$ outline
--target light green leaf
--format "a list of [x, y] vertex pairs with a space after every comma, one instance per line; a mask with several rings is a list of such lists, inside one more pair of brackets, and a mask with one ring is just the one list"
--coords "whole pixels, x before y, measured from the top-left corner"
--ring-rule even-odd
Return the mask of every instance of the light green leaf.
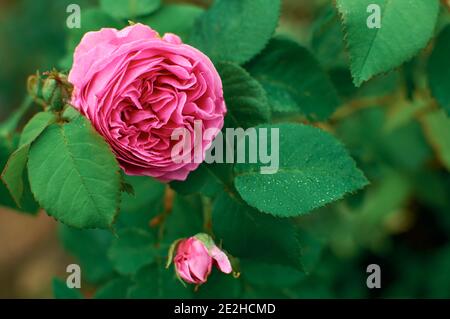
[[433, 51], [428, 64], [428, 81], [433, 95], [445, 110], [450, 117], [450, 25], [449, 25], [442, 30], [438, 37]]
[[241, 64], [248, 61], [263, 49], [273, 34], [278, 22], [280, 11], [280, 0], [216, 0], [212, 6], [197, 20], [190, 38], [191, 43], [207, 55], [214, 61], [229, 61]]
[[80, 117], [74, 121], [64, 124], [54, 124], [47, 128], [44, 132], [31, 146], [29, 156], [28, 169], [31, 188], [36, 199], [49, 215], [54, 217], [67, 225], [79, 228], [110, 228], [119, 209], [121, 179], [118, 164], [111, 150], [104, 140], [94, 130], [84, 117]]
[[245, 128], [252, 127], [262, 123], [267, 123], [270, 119], [270, 109], [267, 98], [266, 93], [259, 83], [254, 79], [242, 68], [235, 64], [227, 62], [222, 62], [217, 65], [218, 71], [222, 80], [225, 100], [227, 107], [227, 114], [224, 127], [236, 128], [240, 127]]
[[149, 16], [138, 20], [159, 32], [161, 36], [166, 33], [173, 33], [181, 37], [185, 43], [187, 42], [193, 27], [196, 19], [204, 12], [204, 9], [202, 8], [187, 4], [172, 4], [163, 6], [157, 11]]
[[[266, 166], [260, 163], [253, 164], [249, 163], [239, 163], [235, 165], [235, 186], [242, 198], [250, 205], [264, 212], [269, 213], [275, 216], [286, 217], [302, 215], [312, 210], [342, 198], [345, 194], [355, 192], [366, 185], [367, 181], [362, 172], [356, 167], [355, 163], [344, 148], [334, 137], [322, 130], [311, 126], [292, 124], [280, 124], [271, 126], [259, 126], [258, 128], [268, 128], [267, 140], [271, 141], [272, 129], [279, 129], [279, 164], [278, 171], [273, 174], [261, 174], [261, 167]], [[270, 145], [267, 154], [277, 153], [276, 145]]]
[[21, 202], [24, 191], [24, 185], [23, 172], [27, 163], [30, 144], [51, 124], [56, 120], [55, 115], [48, 112], [40, 112], [35, 115], [27, 124], [24, 128], [19, 143], [19, 147], [10, 157], [1, 175], [1, 179], [5, 184], [14, 200], [19, 207], [21, 207]]
[[81, 230], [62, 225], [60, 226], [59, 235], [65, 249], [77, 259], [82, 270], [82, 276], [90, 283], [94, 283], [95, 284], [110, 279], [114, 274], [113, 266], [109, 260], [106, 253], [112, 242], [113, 236], [110, 231], [95, 229]]
[[19, 147], [21, 147], [32, 143], [35, 139], [39, 137], [42, 132], [50, 125], [56, 121], [56, 118], [54, 114], [50, 112], [40, 112], [33, 116], [33, 117], [25, 126], [23, 130], [20, 138]]
[[100, 0], [100, 6], [103, 11], [107, 13], [113, 17], [120, 19], [132, 19], [141, 16], [149, 14], [153, 12], [159, 8], [161, 0]]
[[[11, 148], [9, 144], [11, 143], [5, 139], [0, 139], [0, 169], [4, 169], [4, 168], [11, 153]], [[0, 205], [3, 206], [15, 206], [14, 200], [11, 198], [9, 190], [8, 190], [4, 184], [4, 183], [0, 182]]]
[[25, 145], [12, 153], [1, 175], [1, 179], [9, 191], [17, 206], [21, 206], [21, 201], [24, 189], [23, 174], [27, 162], [29, 149], [29, 145]]
[[[340, 13], [345, 33], [345, 38], [350, 57], [352, 74], [355, 86], [359, 86], [377, 74], [385, 72], [397, 67], [413, 57], [421, 49], [425, 47], [432, 36], [439, 12], [439, 0], [421, 0], [407, 1], [385, 0], [337, 0], [336, 4]], [[372, 13], [367, 11], [370, 4], [379, 5], [381, 12], [381, 28], [368, 28], [367, 23]]]
[[269, 99], [269, 103], [275, 113], [300, 114], [305, 115], [316, 120], [323, 120], [330, 116], [340, 104], [336, 91], [327, 75], [320, 67], [318, 63], [308, 51], [296, 43], [290, 40], [282, 38], [276, 38], [271, 41], [266, 49], [246, 66], [249, 71], [263, 86], [267, 93]]
[[114, 266], [114, 267], [119, 273], [127, 275], [136, 273], [139, 269], [146, 265], [151, 264], [155, 259], [156, 250], [155, 246], [155, 236], [149, 232], [141, 229], [136, 228], [134, 229], [128, 229], [118, 232], [118, 238], [114, 240], [112, 245], [108, 251], [108, 255]]
[[297, 238], [296, 231], [290, 220], [286, 219], [278, 219], [272, 216], [258, 212], [236, 198], [223, 192], [216, 200], [213, 207], [213, 211], [212, 220], [216, 243], [223, 243], [223, 248], [236, 257], [250, 259], [274, 264], [287, 265], [301, 269], [301, 248]]
[[[28, 178], [25, 174], [24, 179], [24, 190], [22, 199], [21, 204], [23, 206], [19, 208], [12, 197], [10, 192], [7, 188], [3, 182], [0, 182], [0, 205], [5, 206], [27, 213], [32, 214], [36, 214], [39, 208], [37, 203], [35, 201], [31, 192], [28, 181]], [[18, 146], [19, 138], [18, 134], [13, 136], [12, 140], [6, 139], [0, 139], [0, 169], [4, 168], [6, 164], [8, 159], [12, 153], [13, 149]]]
[[449, 172], [450, 170], [450, 119], [443, 111], [427, 114], [424, 120], [426, 136], [430, 142], [430, 143], [436, 152], [438, 157]]

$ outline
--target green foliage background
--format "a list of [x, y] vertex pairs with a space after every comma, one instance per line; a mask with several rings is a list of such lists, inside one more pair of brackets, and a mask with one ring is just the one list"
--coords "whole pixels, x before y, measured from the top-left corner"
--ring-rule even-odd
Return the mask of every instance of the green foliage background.
[[[280, 163], [284, 174], [251, 176], [258, 167], [248, 164], [234, 166], [203, 165], [185, 181], [164, 185], [148, 178], [125, 177], [126, 183], [133, 186], [134, 195], [123, 193], [114, 235], [110, 230], [81, 230], [61, 225], [60, 236], [63, 246], [82, 265], [84, 282], [94, 289], [96, 298], [176, 298], [180, 297], [281, 298], [450, 297], [450, 122], [448, 118], [450, 98], [450, 21], [448, 8], [437, 1], [417, 0], [414, 6], [407, 6], [398, 1], [390, 7], [383, 1], [338, 0], [334, 1], [283, 0], [281, 11], [273, 0], [244, 1], [234, 0], [192, 2], [141, 0], [139, 5], [116, 6], [120, 1], [78, 1], [82, 9], [82, 30], [70, 30], [65, 26], [66, 6], [73, 1], [3, 1], [0, 7], [0, 61], [9, 61], [0, 67], [0, 118], [6, 118], [18, 108], [25, 93], [25, 78], [37, 70], [70, 69], [72, 51], [85, 32], [109, 26], [120, 28], [127, 25], [127, 19], [147, 24], [161, 33], [174, 32], [209, 55], [223, 77], [225, 96], [231, 117], [226, 120], [229, 127], [282, 126]], [[196, 292], [176, 281], [172, 270], [164, 270], [166, 251], [173, 240], [210, 230], [231, 254], [239, 258], [239, 279], [216, 273]], [[52, 148], [44, 139], [58, 141], [58, 130], [54, 127], [32, 145], [28, 159], [30, 184], [25, 177], [21, 210], [33, 213], [38, 209], [29, 188], [43, 188], [47, 177], [35, 169]], [[32, 140], [22, 143], [18, 134], [5, 134], [0, 139], [0, 167], [4, 167], [10, 154], [19, 147], [17, 165], [25, 163]], [[386, 15], [381, 32], [367, 42], [364, 25], [368, 14], [365, 9], [366, 3], [380, 3]], [[105, 211], [93, 218], [87, 212], [67, 221], [73, 226], [109, 226], [113, 217]], [[61, 212], [69, 203], [54, 193], [38, 199], [49, 214], [66, 223]], [[382, 271], [382, 289], [369, 290], [366, 286], [366, 266], [373, 263], [380, 264]], [[85, 291], [68, 290], [60, 278], [53, 282], [55, 296], [61, 298], [82, 298]], [[5, 187], [0, 184], [0, 205], [17, 208]], [[111, 194], [119, 185], [115, 163], [110, 163]], [[87, 132], [86, 124], [79, 118], [59, 130], [74, 130], [76, 125]], [[23, 128], [23, 121], [8, 121], [0, 133], [6, 132], [9, 124]], [[110, 198], [105, 206], [114, 206], [117, 198]], [[280, 14], [280, 19], [274, 39], [272, 34]], [[79, 153], [100, 151], [81, 149]], [[39, 108], [34, 105], [28, 117]]]

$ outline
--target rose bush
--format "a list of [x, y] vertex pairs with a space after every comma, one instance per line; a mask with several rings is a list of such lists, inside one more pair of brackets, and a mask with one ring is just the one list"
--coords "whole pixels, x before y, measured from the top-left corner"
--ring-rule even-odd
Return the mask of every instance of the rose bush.
[[[192, 151], [192, 160], [175, 163], [171, 157], [171, 150], [176, 141], [170, 140], [174, 129], [184, 128], [193, 133], [195, 120], [202, 120], [202, 131], [212, 127], [218, 131], [222, 128], [226, 109], [223, 97], [222, 82], [214, 66], [208, 57], [196, 49], [183, 43], [179, 37], [173, 34], [166, 34], [161, 38], [157, 32], [141, 24], [135, 24], [120, 30], [105, 28], [97, 32], [88, 32], [75, 50], [73, 66], [69, 75], [69, 80], [74, 86], [72, 104], [91, 121], [96, 130], [102, 135], [111, 146], [122, 168], [127, 174], [152, 176], [162, 181], [185, 180], [189, 172], [199, 167], [198, 161], [194, 163]], [[214, 136], [206, 136], [202, 141], [203, 157]], [[192, 150], [200, 142], [193, 139], [195, 134], [190, 134]]]
[[[47, 55], [51, 41], [29, 39], [42, 32], [20, 32], [17, 16], [11, 28], [1, 22], [0, 34], [11, 29], [0, 54], [7, 63], [0, 71], [0, 106], [17, 105], [14, 99], [3, 103], [6, 91], [22, 92], [23, 79], [14, 91], [8, 88], [13, 79], [9, 66], [16, 74], [41, 70], [29, 78], [25, 101], [0, 127], [0, 204], [33, 214], [43, 211], [60, 223], [60, 241], [81, 268], [81, 289], [69, 289], [66, 284], [70, 274], [54, 281], [56, 298], [257, 298], [448, 297], [450, 257], [450, 199], [449, 96], [449, 55], [450, 31], [444, 1], [434, 0], [396, 1], [368, 0], [305, 1], [289, 0], [225, 0], [203, 1], [202, 7], [163, 1], [102, 0], [99, 7], [86, 0], [92, 7], [81, 5], [81, 28], [67, 30], [66, 56]], [[203, 162], [194, 172], [210, 140], [195, 144], [196, 120], [203, 122], [202, 131], [223, 129], [215, 140], [245, 151], [245, 160], [226, 154], [226, 161]], [[194, 162], [179, 164], [171, 158], [181, 141], [169, 138], [179, 128], [191, 131], [194, 122]], [[32, 27], [41, 29], [55, 0], [23, 0], [20, 8], [40, 7], [46, 15], [38, 21], [32, 14]], [[382, 289], [369, 289], [378, 275], [366, 273], [369, 262], [388, 270], [389, 281], [382, 280]], [[276, 153], [278, 171], [261, 173]], [[22, 43], [24, 55], [4, 54]], [[223, 151], [215, 145], [211, 152], [217, 160]], [[23, 61], [38, 59], [33, 67]], [[14, 241], [14, 236], [5, 238], [5, 245]], [[27, 68], [20, 73], [14, 68], [19, 65]], [[54, 6], [52, 12], [67, 13]]]

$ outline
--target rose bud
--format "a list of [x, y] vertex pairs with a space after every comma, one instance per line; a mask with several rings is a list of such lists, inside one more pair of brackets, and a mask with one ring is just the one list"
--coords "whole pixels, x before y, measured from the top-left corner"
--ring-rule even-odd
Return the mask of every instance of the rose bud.
[[[206, 152], [217, 134], [223, 126], [226, 109], [223, 96], [222, 83], [218, 73], [209, 58], [198, 50], [182, 42], [180, 38], [173, 34], [166, 34], [161, 38], [157, 32], [142, 24], [135, 24], [120, 30], [105, 28], [97, 32], [87, 32], [74, 52], [74, 63], [69, 75], [69, 81], [74, 87], [71, 104], [90, 120], [94, 127], [110, 145], [119, 163], [126, 174], [152, 176], [162, 181], [185, 180], [190, 171], [195, 170], [205, 158]], [[172, 151], [180, 141], [189, 146], [181, 162], [172, 158]], [[200, 123], [199, 127], [202, 138], [194, 138], [195, 123]], [[181, 130], [190, 133], [184, 142], [176, 132]]]
[[[232, 268], [228, 257], [222, 250], [217, 247], [209, 236], [205, 234], [198, 234], [196, 236], [180, 240], [175, 243], [172, 250], [176, 250], [174, 260], [175, 269], [177, 276], [185, 282], [199, 285], [205, 283], [212, 270], [212, 266], [215, 265], [224, 273], [228, 274], [232, 272]], [[170, 265], [173, 251], [169, 253], [169, 261], [168, 265]]]

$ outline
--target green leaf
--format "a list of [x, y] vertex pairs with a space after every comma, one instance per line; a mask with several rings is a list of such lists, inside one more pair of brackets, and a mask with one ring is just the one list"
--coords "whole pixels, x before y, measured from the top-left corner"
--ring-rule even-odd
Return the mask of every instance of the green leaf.
[[438, 112], [427, 114], [424, 120], [426, 136], [430, 142], [430, 143], [436, 152], [438, 157], [445, 167], [450, 171], [450, 118], [442, 111]]
[[162, 265], [156, 264], [142, 268], [134, 277], [133, 280], [135, 284], [129, 289], [128, 296], [129, 298], [138, 299], [184, 299], [192, 297], [190, 290], [182, 285], [176, 278], [174, 271], [171, 269], [167, 270]]
[[[385, 109], [380, 107], [370, 107], [355, 112], [340, 122], [336, 129], [336, 134], [345, 144], [362, 167], [365, 173], [370, 177], [375, 177], [380, 174], [379, 170], [386, 165], [392, 166], [396, 169], [413, 173], [419, 170], [431, 156], [431, 150], [427, 144], [419, 124], [415, 121], [413, 116], [396, 120], [397, 114], [390, 116], [390, 120], [387, 120], [387, 115]], [[400, 108], [410, 109], [415, 108], [410, 104], [404, 104]], [[384, 128], [381, 123], [385, 123]]]
[[97, 290], [94, 296], [95, 299], [125, 299], [127, 296], [127, 289], [131, 286], [132, 282], [128, 277], [119, 277], [113, 279], [101, 287]]
[[208, 280], [205, 284], [201, 285], [196, 293], [195, 297], [201, 299], [236, 299], [241, 297], [242, 291], [242, 280], [234, 278], [233, 276], [224, 274], [213, 268], [212, 274], [208, 278]]
[[83, 296], [79, 290], [80, 289], [73, 288], [75, 289], [68, 288], [65, 282], [57, 278], [54, 278], [52, 282], [53, 293], [55, 298], [58, 299], [83, 299]]
[[271, 41], [266, 49], [246, 66], [249, 71], [263, 86], [267, 93], [269, 99], [269, 103], [275, 113], [290, 114], [302, 114], [316, 120], [323, 120], [330, 116], [340, 104], [336, 91], [327, 75], [320, 67], [318, 63], [311, 54], [307, 50], [296, 43], [290, 40], [282, 38], [276, 38]]
[[202, 203], [199, 197], [200, 196], [188, 197], [175, 196], [172, 211], [167, 216], [164, 223], [164, 242], [171, 244], [174, 241], [178, 239], [190, 237], [203, 231], [203, 220], [202, 216], [203, 210]]
[[59, 236], [65, 249], [71, 254], [75, 256], [81, 267], [83, 276], [88, 282], [95, 284], [110, 279], [114, 274], [113, 267], [107, 256], [107, 251], [111, 244], [113, 239], [113, 236], [111, 232], [104, 230], [79, 230], [67, 226], [61, 225], [59, 232]]
[[281, 124], [270, 126], [260, 126], [259, 129], [268, 128], [267, 140], [271, 141], [273, 133], [271, 129], [279, 129], [279, 142], [269, 147], [268, 154], [277, 153], [279, 146], [279, 168], [274, 174], [261, 174], [264, 164], [239, 163], [235, 165], [235, 186], [242, 198], [250, 205], [264, 212], [269, 213], [275, 216], [286, 217], [302, 215], [314, 209], [340, 199], [347, 193], [355, 192], [366, 185], [367, 181], [362, 172], [356, 167], [355, 163], [341, 144], [332, 136], [324, 131], [311, 126], [292, 124]]
[[233, 166], [225, 163], [214, 163], [212, 164], [202, 163], [197, 170], [190, 173], [185, 181], [174, 181], [170, 183], [170, 187], [178, 193], [182, 195], [201, 194], [212, 198], [221, 193], [224, 189], [230, 189], [232, 186], [232, 173]]
[[323, 11], [322, 13], [313, 24], [311, 39], [311, 49], [317, 59], [324, 68], [328, 69], [340, 67], [345, 68], [349, 65], [345, 54], [344, 45], [344, 37], [338, 16], [334, 6], [330, 3]]
[[[6, 164], [9, 157], [11, 153], [11, 148], [9, 144], [11, 144], [5, 139], [0, 139], [0, 168], [3, 169]], [[0, 205], [5, 206], [12, 207], [10, 206], [15, 206], [14, 200], [11, 198], [9, 190], [8, 190], [4, 184], [0, 182]]]
[[13, 153], [11, 155], [1, 175], [1, 179], [9, 191], [17, 206], [21, 206], [21, 201], [24, 189], [23, 174], [27, 162], [29, 149], [29, 144], [20, 148]]
[[19, 147], [25, 146], [30, 144], [36, 140], [49, 125], [53, 124], [57, 120], [54, 114], [50, 112], [40, 112], [33, 116], [33, 117], [25, 126], [23, 130], [20, 138]]
[[272, 216], [258, 212], [233, 196], [231, 196], [226, 193], [222, 193], [216, 200], [213, 207], [213, 211], [212, 220], [216, 243], [222, 243], [225, 250], [234, 256], [274, 264], [286, 265], [301, 269], [301, 248], [297, 238], [296, 232], [294, 227], [290, 220], [286, 219], [278, 219]]
[[264, 286], [284, 288], [288, 288], [294, 286], [306, 278], [305, 273], [295, 268], [288, 266], [258, 262], [256, 262], [249, 260], [242, 260], [241, 263], [242, 278], [251, 284], [259, 286]]
[[280, 0], [216, 0], [212, 6], [197, 20], [190, 38], [191, 43], [207, 55], [214, 61], [230, 61], [239, 64], [247, 62], [264, 48], [274, 32], [278, 22], [280, 11]]
[[24, 128], [19, 143], [19, 147], [10, 157], [1, 175], [1, 179], [5, 184], [14, 200], [19, 207], [21, 207], [21, 202], [24, 191], [24, 185], [23, 172], [27, 163], [30, 144], [51, 124], [56, 120], [55, 115], [48, 112], [40, 112], [35, 115], [27, 124]]
[[225, 101], [227, 106], [227, 114], [224, 127], [236, 128], [240, 127], [245, 128], [252, 127], [262, 123], [267, 123], [270, 119], [270, 109], [265, 91], [259, 83], [248, 74], [246, 70], [233, 63], [227, 62], [223, 62], [216, 65], [222, 80]]
[[111, 150], [104, 140], [94, 130], [84, 117], [80, 117], [74, 121], [64, 124], [54, 124], [47, 128], [44, 132], [31, 146], [29, 156], [28, 169], [31, 188], [36, 199], [49, 215], [54, 217], [67, 225], [79, 228], [110, 228], [119, 209], [121, 179], [118, 164]]
[[156, 250], [155, 247], [155, 236], [149, 232], [141, 229], [136, 228], [134, 229], [128, 229], [118, 232], [118, 238], [114, 240], [112, 245], [108, 251], [108, 255], [113, 264], [115, 269], [121, 274], [127, 275], [136, 273], [141, 268], [146, 265], [153, 263], [155, 259]]
[[164, 191], [166, 186], [162, 183], [150, 177], [144, 176], [124, 176], [124, 181], [132, 186], [134, 190], [134, 195], [132, 194], [122, 193], [121, 206], [121, 212], [117, 220], [116, 225], [118, 229], [130, 228], [131, 227], [148, 229], [150, 220], [163, 211], [163, 205]]
[[[355, 86], [359, 86], [377, 74], [385, 72], [397, 67], [413, 57], [421, 49], [425, 47], [432, 36], [439, 12], [439, 0], [431, 0], [401, 1], [385, 0], [337, 0], [336, 4], [340, 13], [345, 32], [345, 38], [350, 57], [352, 74]], [[381, 12], [381, 28], [368, 28], [367, 23], [372, 13], [367, 12], [369, 4], [379, 5]]]
[[450, 25], [442, 30], [438, 37], [433, 51], [430, 57], [428, 65], [428, 81], [433, 95], [450, 117], [450, 50]]
[[161, 0], [100, 0], [100, 6], [103, 11], [107, 13], [113, 17], [120, 19], [132, 19], [141, 16], [149, 14], [153, 12], [159, 8]]
[[172, 4], [163, 6], [159, 10], [147, 17], [139, 20], [151, 27], [153, 29], [157, 31], [162, 35], [166, 33], [173, 33], [181, 37], [185, 43], [189, 37], [194, 26], [195, 21], [205, 10], [202, 8], [187, 4]]

